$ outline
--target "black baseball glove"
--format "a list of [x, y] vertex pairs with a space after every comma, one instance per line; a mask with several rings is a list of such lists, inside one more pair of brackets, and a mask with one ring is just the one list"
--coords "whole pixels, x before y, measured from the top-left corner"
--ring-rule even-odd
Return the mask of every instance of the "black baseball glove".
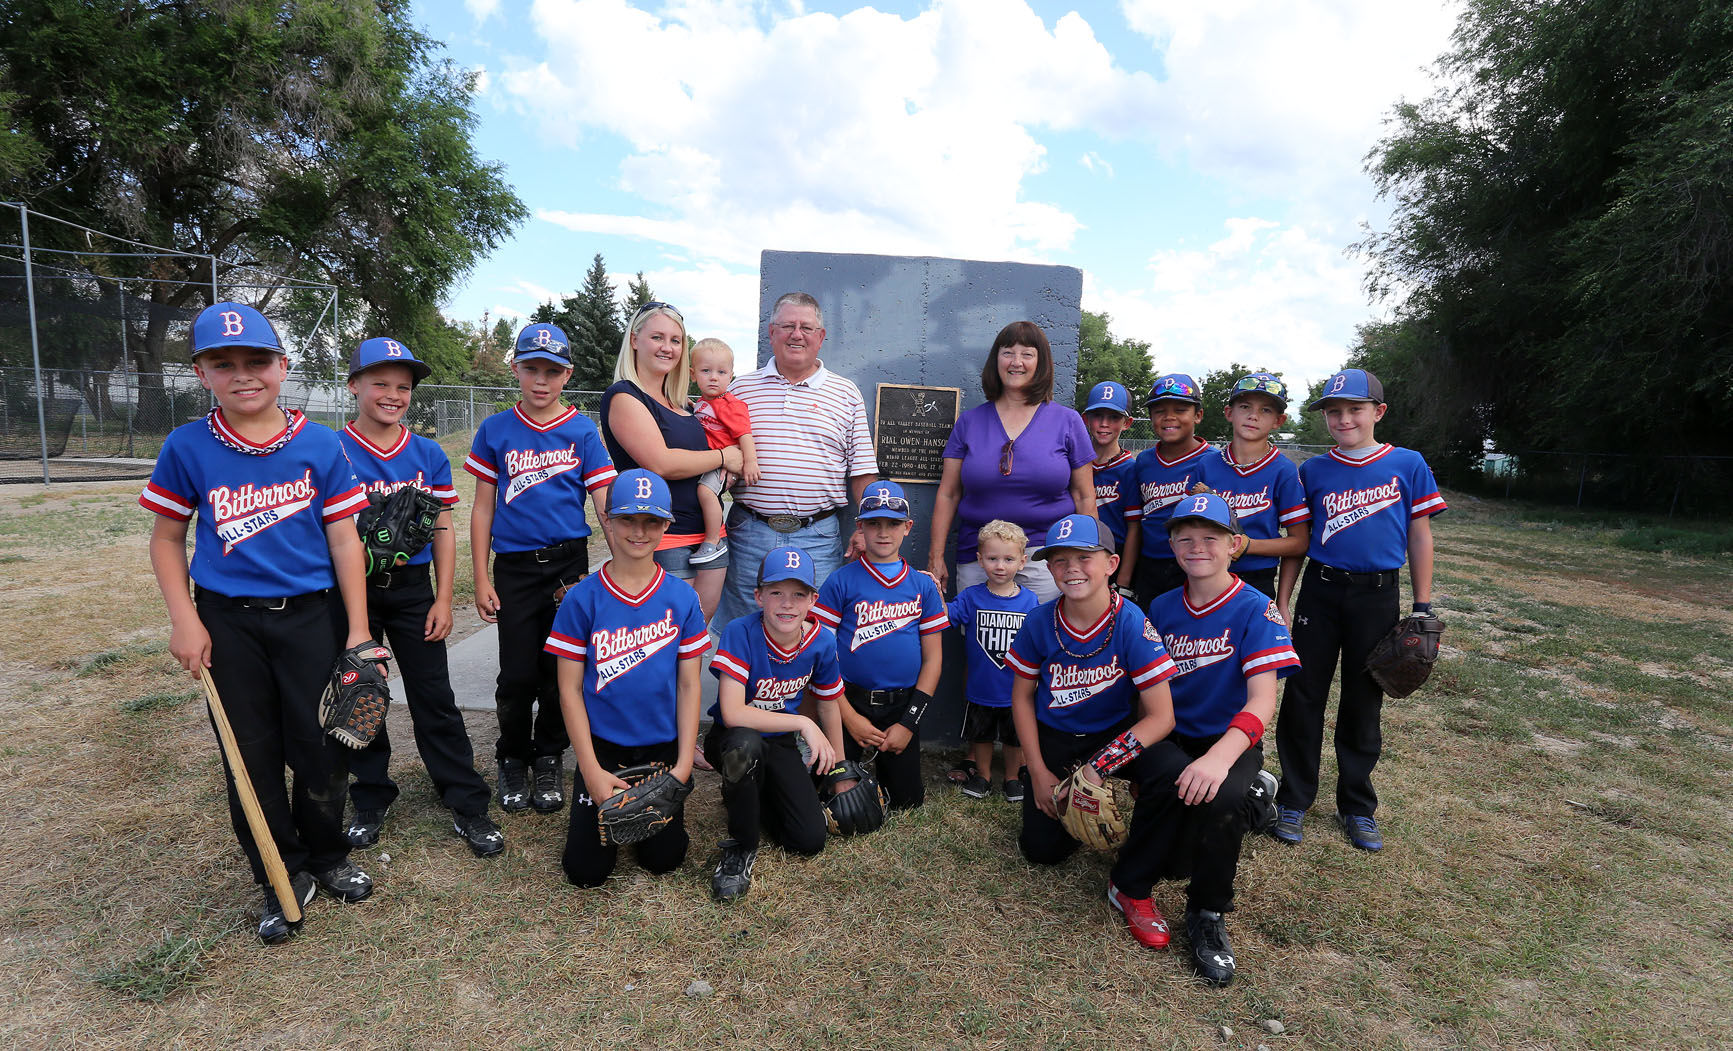
[[388, 495], [376, 492], [368, 493], [369, 505], [357, 517], [357, 527], [366, 552], [367, 575], [371, 576], [405, 564], [431, 542], [439, 528], [437, 524], [439, 514], [446, 506], [429, 492], [414, 485], [403, 485]]
[[1430, 613], [1415, 613], [1401, 620], [1374, 647], [1366, 662], [1366, 670], [1389, 697], [1406, 698], [1426, 682], [1438, 657], [1444, 627], [1440, 619]]
[[[820, 793], [826, 813], [829, 832], [834, 835], [847, 835], [872, 832], [883, 825], [888, 809], [888, 798], [872, 773], [865, 767], [854, 761], [843, 760], [820, 779]], [[841, 782], [850, 780], [858, 782], [848, 789], [838, 792], [835, 787]]]
[[680, 781], [665, 763], [648, 763], [615, 771], [614, 775], [630, 786], [599, 803], [597, 809], [599, 832], [603, 845], [625, 846], [647, 840], [661, 831], [680, 814], [685, 798], [691, 791], [690, 783]]
[[371, 640], [343, 651], [335, 664], [321, 698], [319, 713], [321, 724], [331, 736], [351, 748], [360, 750], [370, 744], [383, 726], [390, 700], [384, 665], [392, 656], [383, 645]]

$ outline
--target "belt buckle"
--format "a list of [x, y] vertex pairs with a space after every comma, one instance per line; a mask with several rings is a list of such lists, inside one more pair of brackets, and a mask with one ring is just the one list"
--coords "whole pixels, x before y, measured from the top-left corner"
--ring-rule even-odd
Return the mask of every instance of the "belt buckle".
[[256, 607], [268, 611], [282, 611], [286, 609], [289, 598], [286, 596], [282, 596], [275, 599], [275, 604]]
[[370, 581], [374, 586], [387, 590], [392, 588], [395, 571], [388, 570], [377, 574]]
[[550, 562], [551, 558], [547, 552], [547, 549], [538, 549], [532, 553], [535, 562], [543, 564]]
[[765, 516], [765, 523], [776, 532], [788, 534], [798, 531], [803, 526], [803, 520], [793, 515], [785, 514]]

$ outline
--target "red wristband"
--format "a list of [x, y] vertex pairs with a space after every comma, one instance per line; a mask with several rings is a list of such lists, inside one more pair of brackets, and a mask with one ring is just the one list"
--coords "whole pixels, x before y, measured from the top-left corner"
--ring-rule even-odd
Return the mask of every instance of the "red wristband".
[[1264, 723], [1255, 715], [1247, 711], [1241, 711], [1230, 720], [1229, 729], [1239, 729], [1246, 735], [1252, 745], [1257, 745], [1263, 735], [1265, 728]]

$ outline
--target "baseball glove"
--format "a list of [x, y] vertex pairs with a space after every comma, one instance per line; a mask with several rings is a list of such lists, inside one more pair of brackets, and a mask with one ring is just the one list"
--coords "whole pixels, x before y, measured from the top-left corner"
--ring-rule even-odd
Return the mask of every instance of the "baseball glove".
[[657, 762], [628, 767], [613, 774], [630, 786], [601, 802], [596, 809], [601, 842], [605, 845], [623, 846], [642, 842], [659, 833], [680, 814], [684, 801], [692, 789], [690, 783], [679, 781], [667, 764]]
[[[870, 833], [883, 825], [888, 809], [888, 797], [871, 772], [856, 761], [842, 760], [820, 780], [820, 793], [826, 814], [828, 830], [833, 835], [848, 835]], [[841, 792], [836, 791], [836, 784], [853, 779], [857, 784]]]
[[1087, 763], [1054, 787], [1054, 801], [1059, 812], [1062, 826], [1078, 842], [1093, 849], [1105, 851], [1116, 850], [1125, 842], [1135, 801], [1130, 783], [1121, 778], [1108, 777], [1102, 785], [1095, 785], [1084, 777], [1082, 771], [1089, 768]]
[[343, 651], [335, 664], [321, 698], [319, 711], [321, 724], [331, 736], [352, 749], [366, 748], [383, 726], [390, 700], [384, 663], [391, 659], [391, 654], [383, 645], [371, 640]]
[[1426, 682], [1437, 660], [1444, 627], [1440, 619], [1429, 613], [1411, 615], [1401, 620], [1374, 647], [1366, 662], [1366, 669], [1386, 695], [1395, 698], [1406, 698]]
[[403, 485], [389, 494], [374, 492], [368, 493], [369, 505], [357, 517], [357, 527], [366, 552], [367, 575], [371, 576], [404, 565], [430, 542], [438, 530], [438, 515], [446, 507], [436, 496], [414, 485]]

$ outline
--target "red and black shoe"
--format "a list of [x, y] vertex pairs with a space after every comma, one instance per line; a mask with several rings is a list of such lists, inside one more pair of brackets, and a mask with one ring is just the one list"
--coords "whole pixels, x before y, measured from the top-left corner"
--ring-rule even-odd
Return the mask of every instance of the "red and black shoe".
[[1123, 915], [1134, 938], [1145, 947], [1157, 950], [1167, 948], [1171, 939], [1168, 925], [1161, 913], [1150, 898], [1133, 898], [1124, 894], [1114, 885], [1110, 883], [1107, 894], [1108, 903]]

